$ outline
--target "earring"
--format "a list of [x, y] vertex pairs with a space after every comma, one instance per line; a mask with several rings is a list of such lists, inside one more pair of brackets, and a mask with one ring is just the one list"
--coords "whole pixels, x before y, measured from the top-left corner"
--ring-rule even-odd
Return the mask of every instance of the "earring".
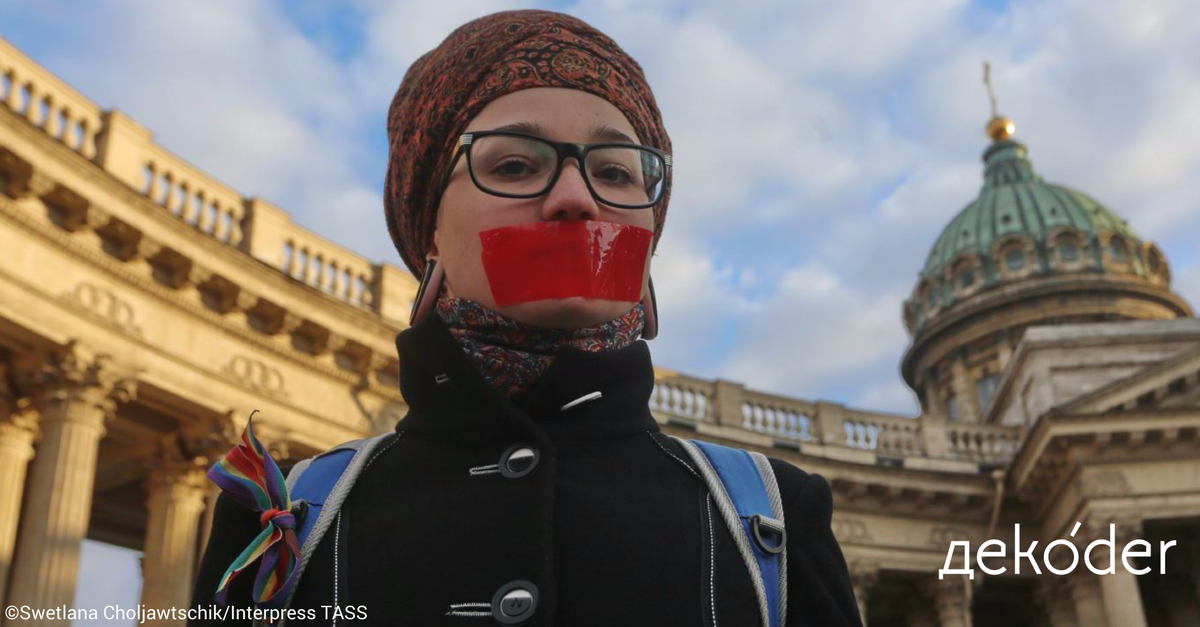
[[643, 330], [641, 335], [642, 339], [651, 340], [655, 338], [658, 332], [658, 317], [657, 304], [652, 279], [648, 279], [648, 288], [646, 296], [643, 300], [644, 311], [645, 317]]
[[435, 258], [429, 258], [427, 262], [410, 315], [409, 325], [413, 326], [423, 319], [433, 307], [437, 300], [444, 277], [444, 271]]

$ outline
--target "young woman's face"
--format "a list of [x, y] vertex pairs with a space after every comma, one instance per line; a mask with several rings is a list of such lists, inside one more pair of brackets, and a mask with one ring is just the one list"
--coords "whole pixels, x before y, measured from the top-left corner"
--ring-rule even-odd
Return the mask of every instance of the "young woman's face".
[[[565, 160], [560, 177], [546, 194], [525, 200], [499, 197], [480, 191], [471, 180], [466, 158], [459, 157], [440, 202], [432, 254], [444, 268], [446, 296], [469, 299], [520, 322], [547, 327], [571, 328], [604, 323], [625, 313], [636, 303], [576, 297], [542, 300], [497, 308], [482, 264], [479, 232], [501, 227], [555, 220], [588, 220], [610, 222], [654, 229], [654, 209], [619, 209], [596, 201], [589, 191], [575, 159]], [[552, 140], [585, 143], [613, 141], [592, 133], [602, 125], [621, 132], [637, 143], [642, 142], [623, 113], [608, 101], [586, 92], [568, 88], [544, 87], [519, 90], [491, 101], [467, 126], [466, 132], [489, 130], [518, 122], [533, 123], [543, 129], [535, 134]], [[642, 283], [642, 295], [646, 294], [650, 265], [648, 259]]]

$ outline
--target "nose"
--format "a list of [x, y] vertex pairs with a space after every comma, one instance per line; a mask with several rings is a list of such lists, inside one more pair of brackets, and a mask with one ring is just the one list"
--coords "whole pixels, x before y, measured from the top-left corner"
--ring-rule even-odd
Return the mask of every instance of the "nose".
[[564, 163], [558, 179], [544, 197], [542, 208], [542, 219], [547, 221], [558, 220], [598, 220], [600, 212], [599, 206], [587, 187], [577, 161], [573, 158], [569, 158]]

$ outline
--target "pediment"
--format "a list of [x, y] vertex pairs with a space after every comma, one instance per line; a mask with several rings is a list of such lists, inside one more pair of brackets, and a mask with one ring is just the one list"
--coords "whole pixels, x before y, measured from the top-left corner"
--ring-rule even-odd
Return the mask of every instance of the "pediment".
[[1063, 414], [1078, 414], [1101, 413], [1141, 408], [1170, 408], [1193, 407], [1200, 408], [1200, 345], [1186, 350], [1158, 363], [1149, 365], [1130, 375], [1112, 382], [1055, 408], [1055, 412]]

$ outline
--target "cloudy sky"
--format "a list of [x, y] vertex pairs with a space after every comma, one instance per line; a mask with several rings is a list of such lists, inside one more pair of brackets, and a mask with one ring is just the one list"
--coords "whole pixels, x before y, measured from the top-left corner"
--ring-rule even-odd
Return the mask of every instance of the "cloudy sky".
[[[929, 0], [919, 2], [602, 0], [534, 5], [579, 16], [614, 37], [645, 69], [675, 146], [676, 176], [668, 227], [654, 264], [664, 327], [652, 346], [657, 364], [698, 375], [741, 380], [754, 388], [912, 414], [917, 404], [898, 376], [898, 362], [908, 342], [899, 312], [938, 231], [978, 192], [989, 107], [980, 64], [990, 59], [1001, 111], [1015, 119], [1037, 169], [1046, 179], [1083, 189], [1128, 218], [1141, 234], [1160, 243], [1173, 265], [1178, 292], [1200, 304], [1200, 39], [1200, 15], [1185, 1], [1058, 2]], [[265, 1], [32, 3], [0, 1], [0, 33], [102, 106], [122, 109], [154, 131], [160, 143], [247, 195], [262, 196], [289, 210], [299, 222], [375, 260], [400, 263], [385, 232], [381, 206], [386, 108], [408, 65], [462, 23], [490, 11], [528, 6], [506, 1]]]
[[1001, 112], [1014, 118], [1037, 170], [1048, 180], [1080, 188], [1126, 217], [1140, 234], [1159, 243], [1173, 267], [1176, 291], [1200, 305], [1200, 45], [1200, 14], [1188, 0], [1026, 1], [666, 0], [511, 3], [507, 0], [205, 1], [0, 2], [0, 34], [102, 106], [124, 110], [153, 131], [161, 144], [242, 192], [267, 198], [291, 212], [298, 222], [376, 260], [401, 264], [387, 237], [381, 210], [386, 108], [408, 65], [463, 22], [492, 11], [533, 6], [572, 13], [611, 35], [644, 67], [674, 144], [675, 184], [666, 233], [653, 264], [664, 329], [652, 346], [657, 364], [704, 377], [738, 379], [757, 389], [913, 415], [917, 404], [897, 373], [907, 340], [900, 309], [939, 230], [978, 192], [989, 107], [980, 64], [990, 59]]

